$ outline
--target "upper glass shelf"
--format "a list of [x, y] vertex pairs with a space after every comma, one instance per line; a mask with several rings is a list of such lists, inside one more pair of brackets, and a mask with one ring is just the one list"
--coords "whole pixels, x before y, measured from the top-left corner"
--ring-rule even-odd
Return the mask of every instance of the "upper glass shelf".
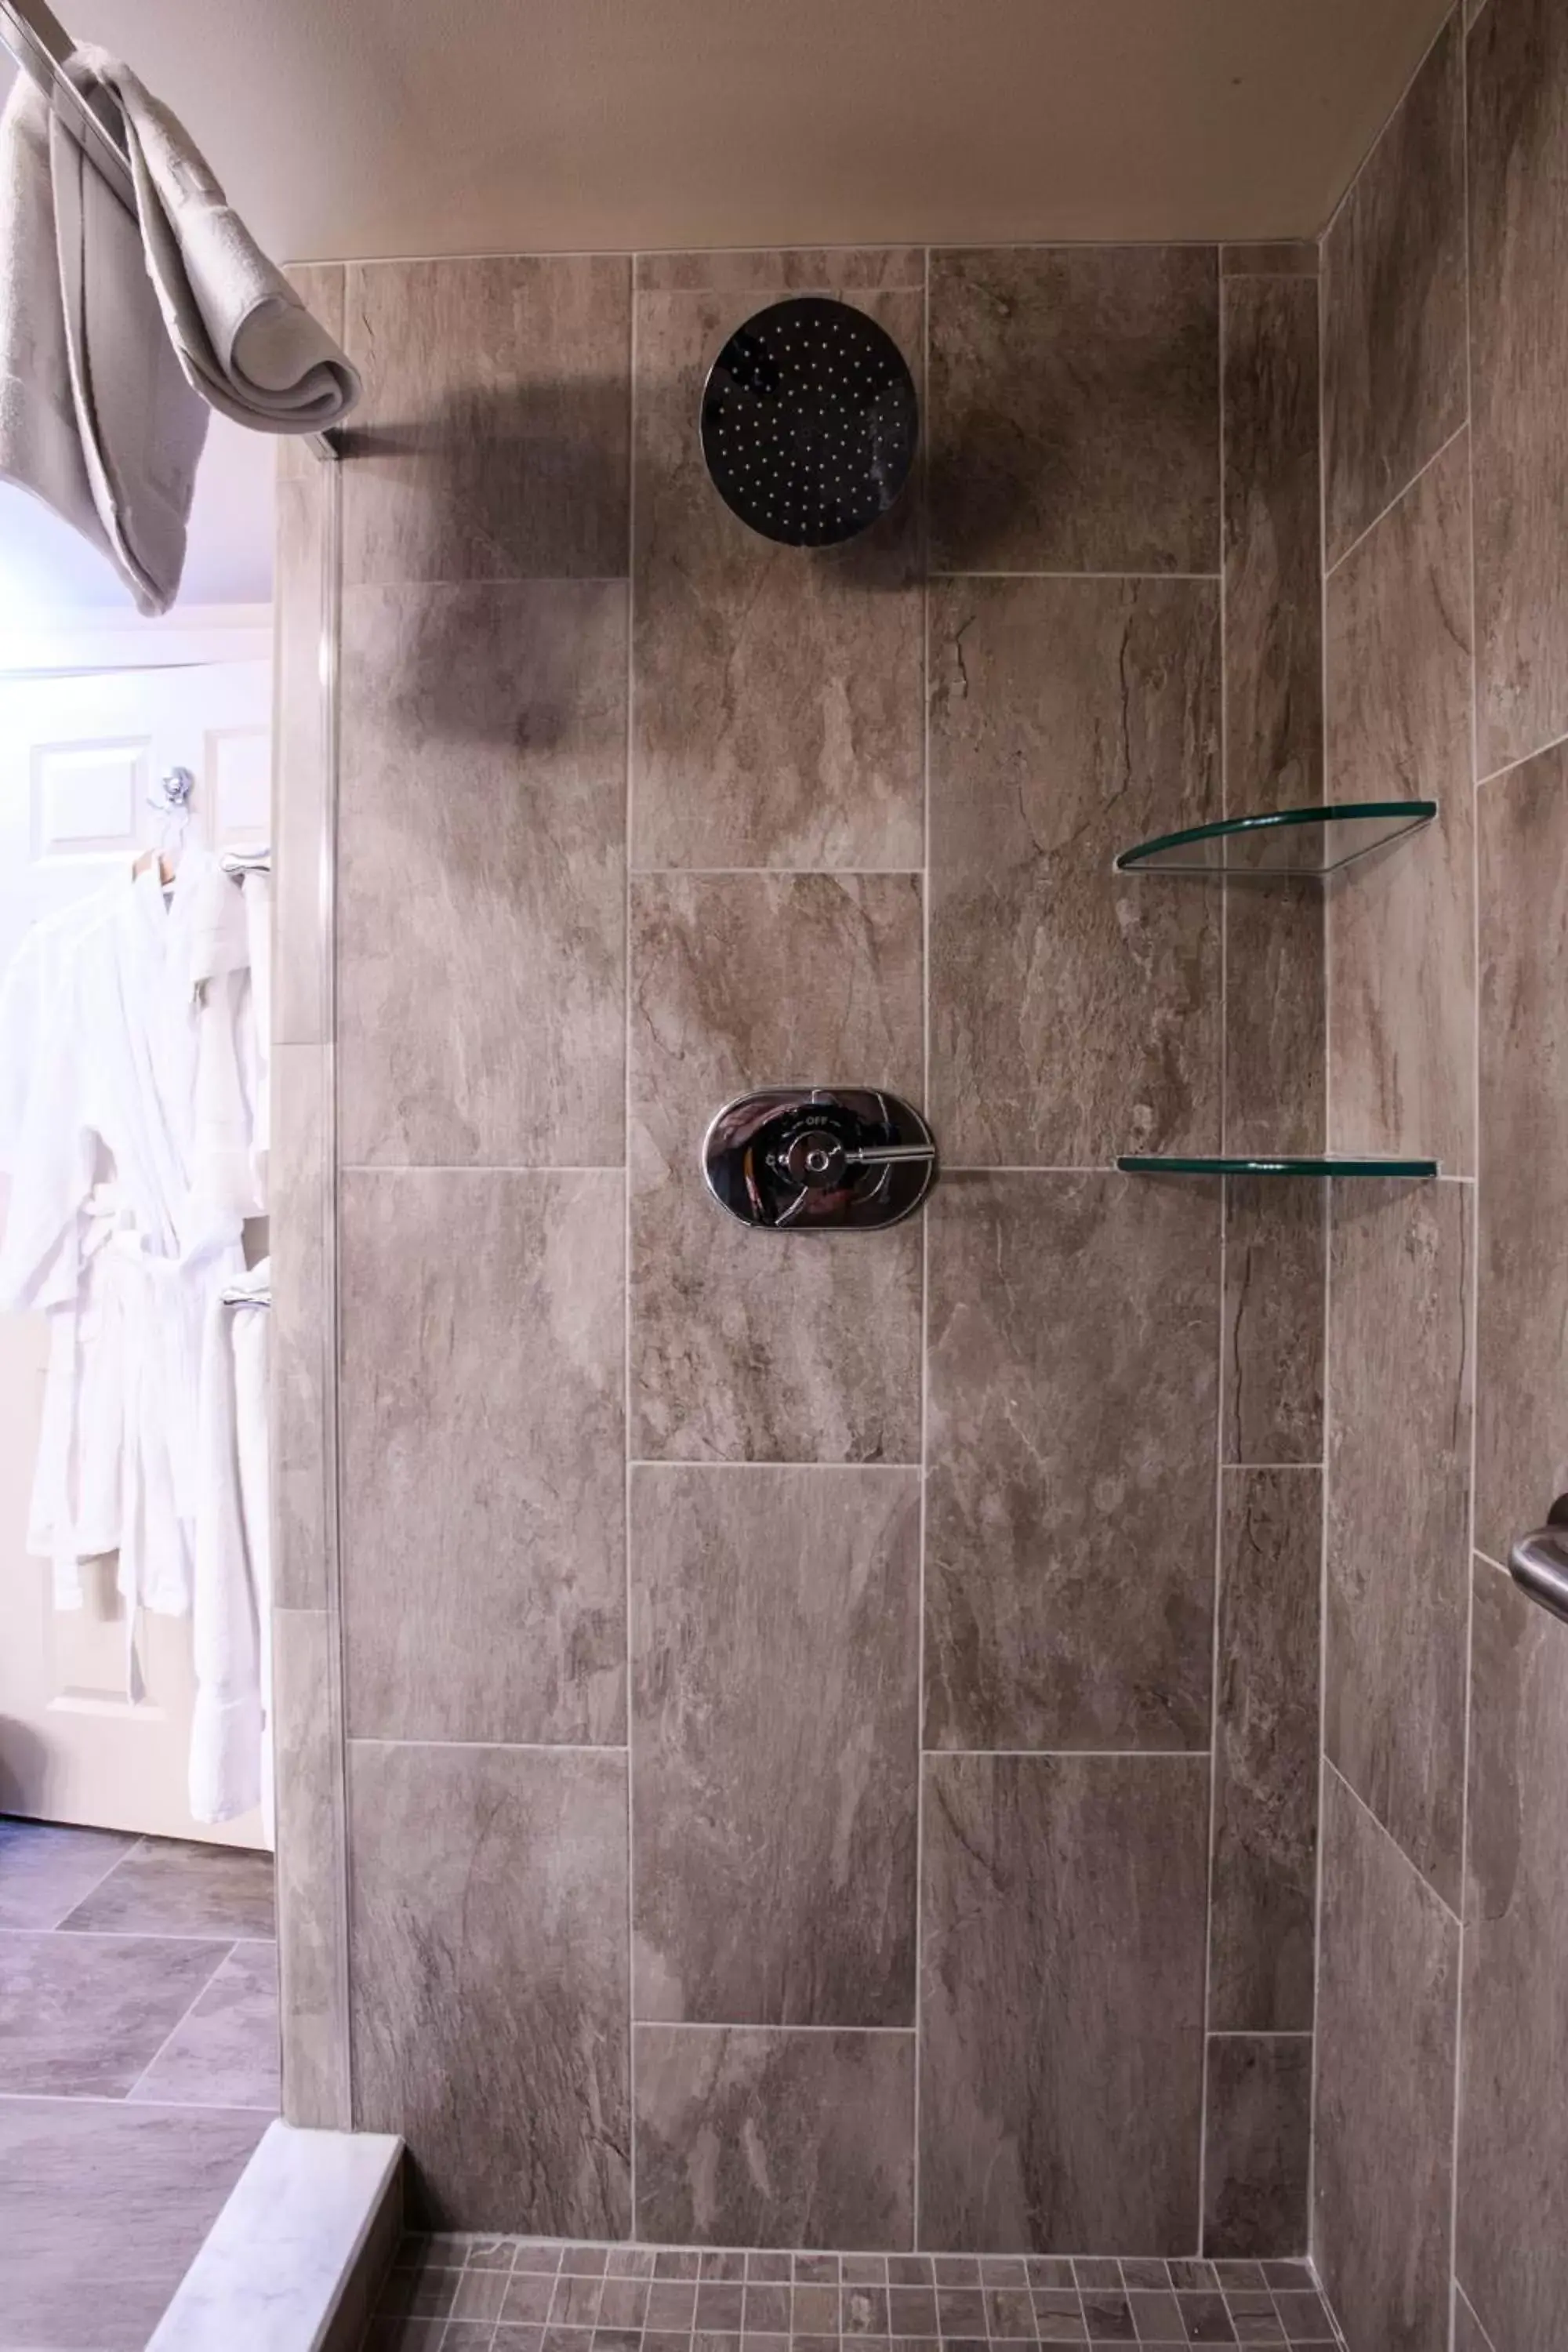
[[1262, 1156], [1209, 1156], [1176, 1155], [1122, 1155], [1115, 1163], [1121, 1172], [1211, 1174], [1253, 1176], [1300, 1176], [1323, 1179], [1354, 1177], [1420, 1179], [1436, 1177], [1440, 1165], [1435, 1159], [1349, 1154]]
[[1209, 875], [1320, 876], [1334, 872], [1383, 845], [1433, 822], [1438, 804], [1430, 799], [1359, 803], [1330, 804], [1233, 818], [1151, 839], [1117, 856], [1116, 870]]

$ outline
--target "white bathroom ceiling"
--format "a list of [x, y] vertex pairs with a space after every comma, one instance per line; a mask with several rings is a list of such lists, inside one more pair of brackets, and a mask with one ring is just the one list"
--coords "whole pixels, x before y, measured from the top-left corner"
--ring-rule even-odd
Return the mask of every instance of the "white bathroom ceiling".
[[122, 55], [184, 118], [266, 244], [285, 257], [763, 243], [1114, 238], [1262, 238], [1316, 234], [1447, 9], [1449, 0], [55, 0], [71, 30]]

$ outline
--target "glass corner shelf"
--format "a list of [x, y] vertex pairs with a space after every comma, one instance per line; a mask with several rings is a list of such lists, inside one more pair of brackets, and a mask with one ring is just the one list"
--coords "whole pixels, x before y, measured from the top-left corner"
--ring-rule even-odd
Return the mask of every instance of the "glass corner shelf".
[[1309, 877], [1331, 874], [1380, 847], [1430, 824], [1438, 813], [1436, 800], [1398, 801], [1321, 805], [1227, 819], [1151, 839], [1116, 856], [1115, 870], [1174, 874]]
[[1273, 1158], [1244, 1155], [1120, 1155], [1115, 1165], [1121, 1172], [1255, 1176], [1289, 1176], [1322, 1179], [1342, 1178], [1429, 1179], [1439, 1175], [1439, 1164], [1435, 1159], [1348, 1154], [1289, 1155]]

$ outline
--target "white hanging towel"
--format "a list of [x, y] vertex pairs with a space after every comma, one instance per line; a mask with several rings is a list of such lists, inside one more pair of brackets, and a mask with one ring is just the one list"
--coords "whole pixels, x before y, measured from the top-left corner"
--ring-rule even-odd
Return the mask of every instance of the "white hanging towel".
[[256, 1197], [263, 1213], [267, 1208], [270, 1126], [271, 955], [271, 851], [269, 847], [224, 853], [222, 865], [241, 892], [249, 950], [250, 981], [249, 1017], [241, 1037], [253, 1060], [254, 1078], [247, 1084], [252, 1122], [251, 1162]]
[[265, 1102], [258, 1013], [252, 976], [253, 929], [242, 888], [225, 864], [214, 861], [205, 866], [192, 883], [189, 977], [196, 1031], [195, 1118], [190, 1173], [193, 1197], [216, 1212], [247, 1217], [265, 1214], [267, 1205], [257, 1166], [258, 1106]]
[[270, 1570], [268, 1513], [268, 1344], [269, 1263], [265, 1260], [211, 1303], [207, 1317], [197, 1443], [198, 1505], [193, 1602], [193, 1642], [196, 1683], [189, 1767], [189, 1801], [194, 1818], [208, 1824], [230, 1821], [262, 1804], [266, 1839], [272, 1843], [270, 1739]]
[[146, 259], [171, 340], [187, 380], [209, 404], [252, 429], [279, 433], [316, 432], [339, 422], [361, 396], [358, 373], [258, 247], [229, 205], [220, 184], [177, 118], [151, 96], [129, 68], [98, 48], [81, 47], [70, 62], [73, 79], [107, 88], [118, 102], [133, 174]]

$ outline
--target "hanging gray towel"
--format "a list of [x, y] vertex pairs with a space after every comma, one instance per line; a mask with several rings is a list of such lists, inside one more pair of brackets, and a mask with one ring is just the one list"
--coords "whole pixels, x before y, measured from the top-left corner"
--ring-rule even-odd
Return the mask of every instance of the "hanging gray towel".
[[174, 602], [184, 567], [188, 520], [209, 418], [206, 406], [184, 378], [144, 267], [137, 223], [57, 116], [51, 124], [50, 153], [60, 299], [78, 428], [96, 510], [114, 560], [143, 614], [162, 614]]
[[98, 48], [81, 47], [73, 56], [69, 71], [84, 88], [98, 83], [111, 92], [121, 114], [123, 142], [132, 162], [146, 260], [171, 340], [187, 380], [211, 405], [251, 429], [284, 434], [316, 432], [339, 422], [361, 396], [357, 372], [257, 245], [226, 201], [224, 191], [176, 118], [150, 95], [130, 68]]
[[208, 416], [205, 406], [184, 381], [168, 340], [144, 263], [137, 223], [63, 130], [44, 96], [25, 79], [14, 88], [0, 122], [0, 477], [35, 494], [110, 559], [145, 615], [167, 611], [177, 592], [184, 558], [186, 524]]
[[59, 289], [48, 154], [48, 108], [41, 93], [24, 79], [13, 88], [0, 120], [0, 477], [33, 492], [107, 555], [110, 550], [97, 516], [76, 421]]
[[179, 124], [110, 57], [79, 50], [68, 69], [83, 88], [102, 90], [132, 163], [135, 215], [89, 163], [44, 96], [24, 77], [0, 113], [0, 477], [35, 494], [112, 562], [145, 615], [164, 613], [176, 598], [184, 559], [187, 524], [210, 406], [256, 430], [310, 433], [338, 421], [360, 396], [356, 372], [249, 236]]

